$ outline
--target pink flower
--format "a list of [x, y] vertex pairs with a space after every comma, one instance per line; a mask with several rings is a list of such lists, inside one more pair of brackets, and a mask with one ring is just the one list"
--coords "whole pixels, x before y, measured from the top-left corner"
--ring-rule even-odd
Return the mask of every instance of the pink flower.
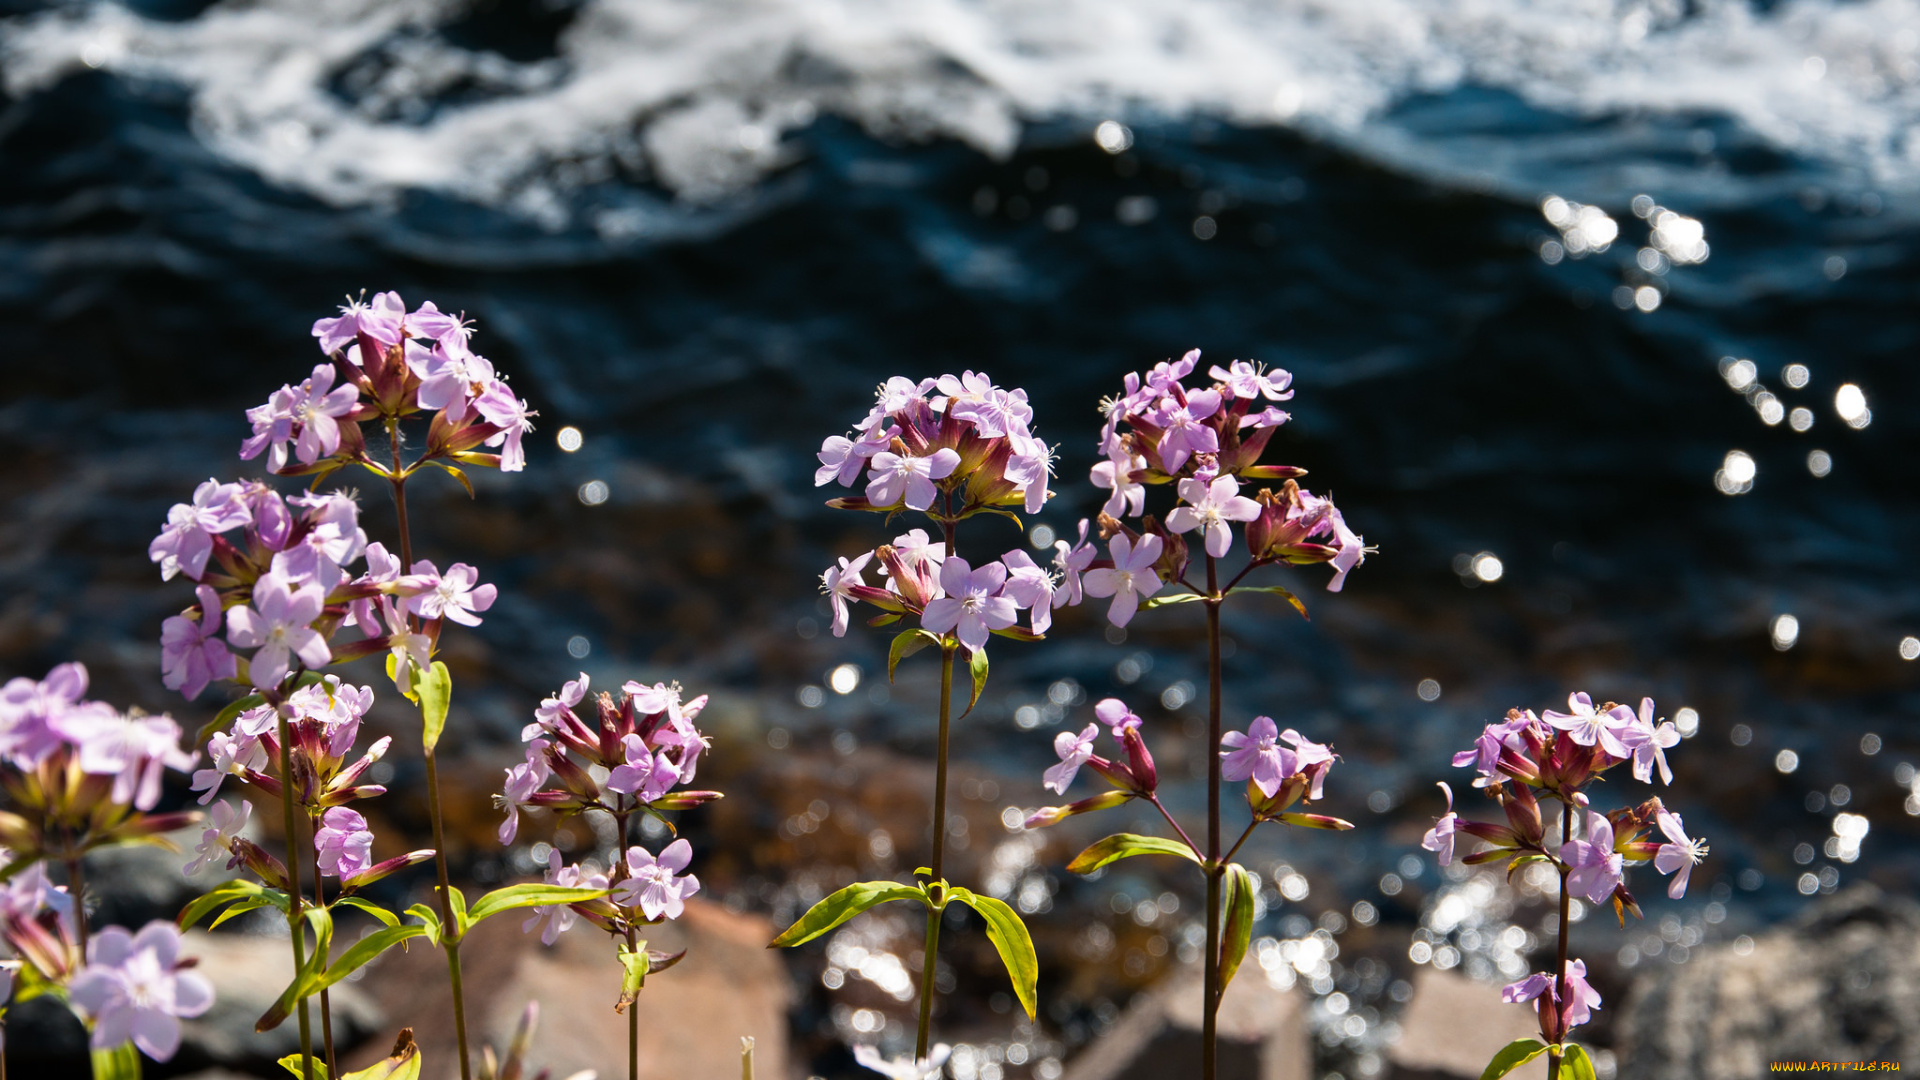
[[331, 807], [322, 815], [322, 827], [313, 834], [320, 869], [323, 874], [346, 878], [365, 870], [372, 865], [371, 852], [373, 838], [362, 815], [345, 807]]
[[883, 430], [866, 435], [856, 441], [843, 436], [830, 436], [825, 439], [817, 455], [822, 465], [815, 473], [816, 486], [823, 486], [836, 480], [844, 487], [850, 487], [873, 456], [887, 448], [901, 430], [896, 426], [889, 426]]
[[867, 1069], [881, 1074], [892, 1080], [934, 1080], [942, 1074], [942, 1068], [951, 1054], [951, 1046], [945, 1042], [931, 1046], [928, 1058], [916, 1060], [908, 1056], [884, 1058], [876, 1046], [864, 1045], [853, 1047], [853, 1053], [856, 1063]]
[[1114, 738], [1122, 739], [1127, 731], [1140, 729], [1143, 720], [1117, 698], [1106, 698], [1095, 704], [1096, 719], [1108, 726]]
[[1147, 468], [1145, 459], [1127, 453], [1116, 446], [1106, 460], [1091, 466], [1090, 481], [1097, 487], [1110, 490], [1111, 494], [1101, 510], [1111, 517], [1138, 516], [1143, 513], [1147, 485], [1132, 478], [1132, 472]]
[[497, 595], [497, 588], [491, 584], [478, 584], [477, 570], [466, 563], [455, 563], [442, 575], [429, 560], [419, 560], [414, 565], [411, 571], [429, 584], [426, 590], [406, 600], [408, 610], [425, 619], [446, 619], [468, 626], [478, 626], [482, 621], [476, 613], [490, 608]]
[[1152, 419], [1164, 431], [1158, 447], [1163, 469], [1170, 474], [1177, 473], [1193, 453], [1213, 453], [1219, 450], [1217, 433], [1203, 422], [1221, 408], [1221, 395], [1212, 389], [1185, 394], [1185, 401], [1181, 402], [1170, 396], [1163, 399]]
[[1071, 546], [1066, 540], [1056, 540], [1053, 568], [1059, 575], [1058, 584], [1053, 594], [1052, 605], [1055, 609], [1065, 606], [1078, 606], [1083, 600], [1082, 576], [1097, 554], [1097, 549], [1088, 541], [1089, 521], [1082, 518], [1078, 526], [1078, 537]]
[[1572, 869], [1567, 878], [1567, 885], [1575, 894], [1584, 896], [1597, 906], [1607, 901], [1624, 879], [1624, 859], [1614, 848], [1614, 834], [1609, 818], [1589, 810], [1586, 820], [1586, 839], [1570, 841], [1561, 848], [1560, 857]]
[[1108, 618], [1115, 626], [1125, 627], [1133, 616], [1141, 600], [1152, 596], [1160, 590], [1162, 582], [1153, 569], [1162, 552], [1162, 541], [1157, 535], [1145, 535], [1135, 544], [1123, 532], [1113, 536], [1108, 545], [1114, 567], [1088, 570], [1083, 579], [1085, 592], [1092, 597], [1113, 596]]
[[1017, 619], [1018, 609], [1014, 600], [1000, 592], [1007, 577], [1007, 568], [999, 562], [990, 562], [975, 570], [963, 559], [956, 556], [945, 559], [940, 568], [940, 582], [947, 595], [927, 603], [922, 615], [922, 627], [938, 635], [957, 630], [960, 642], [975, 653], [984, 647], [991, 631], [1012, 626]]
[[865, 494], [874, 507], [889, 507], [901, 504], [910, 509], [924, 511], [930, 508], [937, 494], [937, 489], [933, 481], [950, 476], [961, 461], [958, 453], [950, 448], [943, 448], [928, 456], [918, 457], [885, 451], [874, 454], [870, 462], [869, 482]]
[[1705, 858], [1710, 850], [1704, 841], [1687, 836], [1681, 816], [1662, 809], [1656, 816], [1656, 821], [1669, 841], [1657, 849], [1654, 860], [1656, 869], [1661, 873], [1674, 875], [1669, 887], [1668, 895], [1675, 900], [1683, 897], [1688, 884], [1691, 869]]
[[1261, 716], [1254, 718], [1246, 732], [1231, 731], [1222, 736], [1222, 778], [1238, 783], [1250, 779], [1268, 797], [1273, 796], [1287, 778], [1300, 770], [1294, 752], [1278, 745], [1280, 734], [1276, 724], [1270, 717]]
[[1056, 581], [1048, 571], [1038, 565], [1025, 550], [1016, 549], [1005, 553], [1002, 561], [1008, 571], [1008, 578], [1003, 591], [1020, 607], [1030, 611], [1030, 627], [1035, 634], [1044, 634], [1050, 629]]
[[55, 666], [39, 683], [21, 676], [10, 680], [0, 690], [0, 753], [19, 768], [32, 769], [67, 740], [54, 725], [79, 705], [89, 683], [85, 667], [77, 662]]
[[407, 356], [409, 367], [422, 381], [416, 398], [423, 409], [445, 410], [448, 421], [457, 424], [464, 422], [469, 406], [477, 395], [496, 383], [495, 371], [490, 362], [468, 351], [463, 337], [450, 337], [436, 342], [431, 350], [421, 349], [409, 343]]
[[1233, 361], [1226, 370], [1216, 364], [1209, 369], [1210, 376], [1227, 387], [1235, 397], [1245, 399], [1262, 397], [1270, 401], [1288, 400], [1294, 396], [1290, 388], [1291, 374], [1281, 369], [1270, 369], [1245, 361]]
[[1664, 784], [1671, 785], [1672, 773], [1664, 755], [1664, 750], [1679, 744], [1681, 737], [1675, 725], [1669, 721], [1662, 722], [1656, 727], [1654, 721], [1655, 707], [1651, 698], [1643, 697], [1637, 716], [1621, 737], [1622, 743], [1633, 751], [1632, 771], [1637, 780], [1649, 784], [1656, 765]]
[[497, 832], [501, 845], [511, 845], [517, 835], [520, 811], [552, 775], [546, 756], [549, 744], [547, 740], [536, 737], [528, 747], [524, 763], [507, 769], [502, 800], [508, 815]]
[[632, 796], [642, 803], [650, 803], [660, 798], [681, 781], [681, 771], [666, 751], [652, 749], [638, 734], [629, 734], [622, 741], [626, 762], [612, 769], [604, 785], [610, 790]]
[[626, 908], [638, 907], [648, 920], [679, 918], [684, 909], [684, 900], [700, 890], [698, 877], [678, 874], [690, 864], [691, 847], [687, 839], [679, 839], [668, 845], [657, 858], [641, 847], [630, 848], [627, 853], [628, 876], [615, 888], [612, 898], [615, 903]]
[[213, 547], [213, 536], [250, 523], [253, 515], [244, 501], [240, 484], [222, 484], [210, 479], [197, 487], [191, 503], [176, 504], [170, 509], [167, 523], [148, 548], [150, 560], [160, 564], [164, 580], [168, 580], [181, 571], [197, 582], [202, 576]]
[[1232, 537], [1229, 521], [1247, 522], [1261, 517], [1261, 505], [1255, 500], [1239, 495], [1239, 483], [1233, 476], [1221, 476], [1206, 484], [1197, 478], [1179, 481], [1178, 492], [1185, 503], [1171, 511], [1166, 518], [1168, 528], [1177, 533], [1184, 533], [1197, 528], [1204, 532], [1206, 552], [1215, 558], [1223, 557], [1230, 548]]
[[488, 446], [502, 447], [500, 466], [502, 472], [523, 471], [525, 463], [522, 441], [524, 434], [534, 428], [530, 418], [537, 415], [525, 400], [517, 399], [504, 381], [494, 379], [474, 400], [475, 408], [486, 421], [503, 430], [485, 440]]
[[216, 593], [209, 586], [201, 585], [196, 590], [202, 614], [198, 620], [182, 615], [163, 620], [161, 639], [162, 649], [163, 683], [169, 689], [180, 691], [190, 700], [198, 696], [212, 680], [234, 678], [237, 668], [236, 661], [218, 635], [222, 626], [222, 610]]
[[1422, 841], [1423, 848], [1437, 853], [1439, 865], [1445, 867], [1451, 863], [1458, 817], [1453, 811], [1453, 798], [1449, 784], [1440, 781], [1439, 785], [1446, 796], [1447, 811], [1425, 835]]
[[87, 965], [73, 978], [69, 1002], [92, 1027], [91, 1046], [97, 1050], [111, 1049], [130, 1041], [155, 1061], [167, 1061], [176, 1053], [180, 1038], [178, 1018], [200, 1016], [213, 1004], [213, 987], [203, 975], [183, 968], [179, 960], [180, 932], [169, 922], [152, 921], [135, 936], [117, 925], [104, 928], [89, 942]]
[[527, 725], [522, 732], [522, 741], [530, 741], [545, 733], [556, 733], [560, 724], [585, 697], [590, 688], [591, 680], [587, 673], [582, 672], [577, 679], [565, 683], [559, 693], [544, 699], [535, 710], [535, 723]]
[[1621, 738], [1631, 732], [1634, 719], [1632, 712], [1619, 706], [1604, 712], [1598, 711], [1587, 694], [1577, 692], [1569, 695], [1570, 713], [1544, 712], [1543, 717], [1554, 728], [1567, 732], [1575, 743], [1585, 746], [1599, 745], [1607, 754], [1619, 760], [1627, 759], [1632, 753]]
[[1561, 1013], [1563, 1028], [1567, 1029], [1589, 1023], [1592, 1011], [1600, 1008], [1601, 997], [1585, 979], [1586, 967], [1583, 960], [1573, 959], [1568, 962], [1566, 972], [1566, 1001], [1560, 1002], [1556, 977], [1549, 973], [1533, 973], [1526, 978], [1503, 988], [1502, 997], [1506, 1003], [1525, 1003], [1545, 995], [1548, 1001], [1557, 1004]]
[[[577, 913], [568, 905], [546, 905], [533, 908], [532, 913], [523, 924], [523, 932], [531, 932], [535, 926], [544, 923], [541, 938], [543, 944], [550, 945], [577, 921]], [[559, 850], [551, 850], [545, 876], [546, 884], [568, 887], [605, 889], [609, 883], [605, 874], [585, 872], [580, 865], [564, 866]]]
[[194, 765], [195, 757], [179, 749], [180, 726], [168, 716], [123, 716], [104, 704], [90, 703], [70, 710], [53, 723], [78, 749], [79, 766], [84, 773], [116, 777], [109, 797], [114, 803], [134, 806], [143, 811], [150, 810], [158, 803], [164, 766], [184, 771]]
[[[191, 781], [191, 790], [204, 792], [197, 802], [205, 806], [215, 797], [227, 776], [244, 776], [248, 771], [257, 772], [263, 770], [268, 763], [268, 755], [257, 734], [215, 733], [210, 737], [207, 748], [212, 767], [195, 771]], [[269, 717], [273, 716], [271, 708], [263, 707]]]
[[306, 585], [295, 590], [283, 576], [270, 572], [255, 581], [251, 606], [239, 606], [228, 610], [228, 642], [237, 648], [258, 650], [251, 659], [249, 673], [254, 686], [263, 689], [274, 688], [289, 671], [291, 659], [296, 656], [309, 668], [319, 668], [330, 661], [331, 653], [324, 638], [310, 626], [323, 610], [325, 597], [318, 585]]
[[1047, 769], [1043, 779], [1043, 787], [1058, 794], [1064, 794], [1080, 767], [1093, 757], [1093, 745], [1099, 729], [1098, 724], [1088, 724], [1079, 734], [1063, 731], [1055, 736], [1054, 747], [1060, 759], [1059, 763]]
[[338, 451], [341, 437], [337, 419], [352, 411], [358, 400], [358, 388], [350, 384], [333, 389], [337, 371], [330, 363], [315, 366], [310, 377], [298, 387], [288, 405], [289, 419], [299, 428], [294, 448], [296, 457], [304, 464], [310, 464], [322, 457], [330, 456]]
[[848, 604], [854, 600], [850, 589], [865, 586], [862, 570], [872, 558], [872, 553], [868, 552], [850, 560], [843, 557], [839, 558], [837, 567], [831, 567], [821, 574], [822, 590], [830, 599], [833, 609], [832, 632], [837, 638], [845, 635], [849, 621]]
[[251, 804], [242, 800], [237, 802], [222, 801], [214, 805], [210, 813], [208, 825], [196, 849], [197, 857], [185, 865], [183, 872], [188, 878], [199, 872], [202, 868], [228, 854], [232, 839], [240, 835], [250, 818]]
[[330, 355], [353, 344], [357, 335], [364, 334], [373, 341], [389, 346], [396, 344], [401, 340], [405, 307], [398, 294], [392, 291], [377, 294], [371, 304], [349, 297], [348, 303], [340, 308], [341, 316], [316, 320], [310, 333], [318, 339], [323, 352]]
[[1334, 534], [1336, 553], [1329, 561], [1336, 571], [1326, 588], [1330, 592], [1341, 592], [1348, 573], [1364, 561], [1366, 550], [1364, 539], [1349, 528], [1340, 512], [1328, 503], [1328, 521]]

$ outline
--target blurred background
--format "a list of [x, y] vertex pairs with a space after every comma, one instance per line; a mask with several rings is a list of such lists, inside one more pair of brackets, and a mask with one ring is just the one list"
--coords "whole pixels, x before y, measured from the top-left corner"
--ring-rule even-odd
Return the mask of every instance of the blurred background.
[[[1092, 512], [1096, 404], [1125, 374], [1193, 348], [1291, 370], [1299, 394], [1267, 460], [1305, 466], [1379, 552], [1334, 596], [1317, 569], [1291, 574], [1313, 621], [1257, 599], [1228, 609], [1227, 721], [1268, 713], [1339, 750], [1326, 807], [1362, 826], [1346, 835], [1268, 831], [1247, 850], [1265, 885], [1255, 981], [1288, 1017], [1287, 1076], [1455, 1076], [1413, 1030], [1422, 1000], [1459, 1003], [1546, 962], [1545, 881], [1438, 870], [1419, 848], [1455, 750], [1508, 708], [1651, 696], [1686, 734], [1665, 799], [1713, 849], [1682, 902], [1641, 871], [1642, 923], [1594, 912], [1573, 935], [1607, 1001], [1591, 1031], [1603, 1075], [1702, 1075], [1666, 1033], [1695, 968], [1773, 962], [1841, 1016], [1805, 1053], [1896, 1056], [1920, 1007], [1920, 926], [1899, 898], [1920, 883], [1920, 631], [1913, 303], [1920, 274], [1920, 6], [1892, 0], [1484, 0], [885, 2], [881, 0], [303, 0], [44, 3], [0, 3], [0, 453], [0, 676], [84, 660], [100, 697], [204, 723], [221, 702], [172, 699], [158, 681], [158, 623], [191, 600], [147, 563], [144, 544], [199, 480], [260, 475], [235, 457], [249, 407], [320, 359], [307, 329], [351, 293], [392, 289], [477, 319], [475, 344], [540, 412], [525, 474], [416, 486], [424, 556], [473, 563], [503, 591], [482, 628], [447, 638], [458, 683], [450, 732], [460, 866], [479, 885], [536, 873], [550, 846], [588, 858], [601, 843], [585, 825], [538, 822], [503, 852], [488, 802], [535, 703], [582, 670], [600, 687], [670, 678], [713, 696], [711, 777], [729, 800], [686, 817], [708, 904], [690, 925], [739, 966], [700, 976], [701, 948], [641, 1001], [664, 1010], [655, 1061], [695, 1038], [734, 1054], [727, 1003], [751, 996], [772, 1076], [855, 1076], [848, 1042], [911, 1042], [917, 929], [876, 916], [790, 956], [758, 953], [759, 935], [847, 880], [910, 870], [925, 853], [935, 668], [909, 659], [889, 687], [882, 631], [829, 635], [818, 571], [891, 535], [878, 518], [824, 510], [812, 450], [861, 416], [883, 378], [976, 368], [1032, 394], [1036, 432], [1061, 446], [1057, 498], [1034, 520], [968, 522], [963, 554], [1046, 546]], [[1116, 694], [1147, 716], [1180, 811], [1201, 814], [1205, 671], [1198, 613], [1174, 607], [1111, 631], [1093, 609], [1065, 612], [1045, 643], [996, 646], [989, 694], [956, 731], [959, 872], [1028, 912], [1043, 959], [1041, 1021], [1019, 1017], [979, 933], [955, 940], [941, 1022], [958, 1080], [1114, 1076], [1076, 1060], [1198, 953], [1195, 882], [1140, 864], [1084, 881], [1060, 869], [1082, 841], [1128, 823], [1128, 810], [1040, 835], [1018, 831], [1057, 732]], [[612, 965], [590, 942], [556, 960], [502, 931], [501, 1017], [546, 985], [548, 1016], [580, 1012], [580, 1043], [619, 1035], [564, 965]], [[376, 828], [395, 851], [425, 836], [417, 755], [396, 753]], [[1784, 960], [1794, 941], [1877, 926], [1881, 976]], [[170, 916], [183, 887], [166, 861], [103, 902]], [[175, 1069], [262, 1067], [244, 1036], [202, 1032]], [[425, 998], [366, 992], [364, 1035], [382, 1044]], [[368, 484], [364, 519], [374, 540], [391, 528], [391, 505]], [[1616, 806], [1651, 794], [1625, 776], [1601, 794]], [[417, 748], [404, 708], [376, 714]]]

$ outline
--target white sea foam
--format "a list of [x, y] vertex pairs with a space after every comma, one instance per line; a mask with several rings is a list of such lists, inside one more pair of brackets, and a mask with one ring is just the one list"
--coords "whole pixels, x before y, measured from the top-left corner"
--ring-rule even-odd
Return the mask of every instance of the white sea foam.
[[[453, 46], [434, 32], [463, 9], [459, 0], [261, 0], [220, 5], [187, 22], [152, 21], [102, 2], [0, 22], [0, 66], [12, 94], [31, 92], [85, 66], [187, 86], [196, 130], [213, 149], [276, 182], [338, 204], [380, 203], [407, 189], [426, 189], [559, 222], [570, 214], [568, 192], [622, 169], [645, 173], [693, 203], [745, 189], [788, 158], [782, 136], [824, 112], [846, 116], [885, 137], [960, 139], [993, 156], [1009, 154], [1029, 121], [1178, 118], [1203, 112], [1246, 125], [1296, 125], [1416, 170], [1473, 177], [1531, 199], [1544, 185], [1523, 133], [1461, 134], [1396, 123], [1390, 110], [1407, 97], [1471, 84], [1508, 90], [1539, 107], [1580, 115], [1731, 116], [1757, 139], [1893, 191], [1920, 189], [1920, 142], [1907, 134], [1920, 115], [1920, 9], [1902, 0], [1801, 0], [1759, 13], [1740, 1], [1627, 0], [825, 0], [585, 0], [552, 59], [522, 64]], [[1580, 195], [1622, 199], [1637, 179], [1629, 169]]]

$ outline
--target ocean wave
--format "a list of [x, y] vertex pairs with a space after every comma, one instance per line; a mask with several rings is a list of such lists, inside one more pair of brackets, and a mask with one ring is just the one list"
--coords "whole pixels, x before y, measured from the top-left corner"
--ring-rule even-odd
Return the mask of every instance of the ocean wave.
[[[1738, 0], [1060, 0], [591, 0], [573, 6], [548, 55], [519, 59], [458, 43], [444, 31], [470, 9], [458, 0], [269, 0], [216, 5], [185, 21], [151, 20], [113, 3], [66, 7], [0, 22], [0, 64], [9, 93], [27, 95], [83, 69], [187, 87], [195, 131], [213, 150], [274, 182], [338, 205], [380, 205], [416, 189], [501, 208], [559, 227], [581, 213], [580, 190], [635, 179], [696, 205], [728, 199], [795, 158], [789, 134], [824, 114], [843, 115], [883, 138], [961, 140], [996, 158], [1011, 153], [1030, 123], [1117, 117], [1145, 124], [1207, 114], [1248, 126], [1287, 125], [1350, 144], [1398, 166], [1473, 179], [1531, 197], [1570, 160], [1609, 154], [1661, 161], [1664, 143], [1592, 137], [1533, 151], [1524, 125], [1496, 133], [1497, 153], [1471, 119], [1400, 116], [1405, 102], [1470, 86], [1500, 89], [1537, 110], [1609, 122], [1615, 134], [1644, 118], [1729, 118], [1744, 137], [1821, 165], [1845, 182], [1899, 193], [1920, 188], [1920, 143], [1908, 135], [1920, 114], [1920, 9], [1910, 2], [1806, 0], [1759, 9]], [[1643, 175], [1615, 160], [1587, 179], [1600, 197], [1622, 197]], [[645, 229], [647, 208], [600, 209], [604, 229]], [[1678, 171], [1712, 175], [1706, 146], [1681, 140]]]

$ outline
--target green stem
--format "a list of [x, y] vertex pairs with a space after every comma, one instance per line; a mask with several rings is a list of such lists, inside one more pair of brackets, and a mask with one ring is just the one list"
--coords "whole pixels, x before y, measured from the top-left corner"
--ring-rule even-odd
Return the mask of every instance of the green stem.
[[[946, 800], [953, 675], [956, 646], [951, 640], [942, 643], [936, 780], [933, 820], [933, 852], [930, 866], [932, 881], [942, 881], [946, 830]], [[929, 1051], [941, 912], [929, 906], [924, 948], [921, 997], [915, 1056], [917, 1061], [926, 1059]], [[950, 522], [947, 526], [950, 553], [953, 528]]]
[[[1567, 994], [1568, 933], [1570, 922], [1570, 892], [1568, 886], [1570, 868], [1562, 858], [1558, 864], [1561, 879], [1560, 884], [1557, 954], [1557, 1001], [1555, 1007], [1563, 1010]], [[1562, 1058], [1560, 1044], [1566, 1033], [1562, 1030], [1549, 1051], [1548, 1080], [1558, 1080]], [[1562, 802], [1562, 849], [1570, 841], [1573, 810], [1571, 804]]]
[[1217, 749], [1222, 738], [1221, 721], [1220, 591], [1218, 587], [1216, 560], [1210, 553], [1206, 558], [1207, 596], [1205, 603], [1207, 623], [1209, 692], [1207, 760], [1208, 764], [1207, 891], [1207, 911], [1203, 982], [1202, 1080], [1215, 1080], [1217, 1073], [1217, 1014], [1220, 1002], [1221, 887], [1224, 865], [1220, 857], [1220, 831], [1221, 764]]
[[[329, 991], [323, 987], [319, 995], [324, 1049], [328, 1077], [339, 1076], [336, 1060], [331, 1020]], [[326, 908], [325, 889], [319, 859], [317, 844], [312, 846], [312, 864], [314, 876], [314, 900], [317, 907]], [[309, 827], [317, 833], [319, 823], [317, 818], [310, 818]]]
[[[298, 837], [293, 788], [294, 782], [291, 764], [291, 738], [285, 703], [275, 700], [280, 755], [279, 767], [282, 792], [283, 825], [286, 837], [289, 911], [288, 916], [295, 977], [305, 968], [304, 927], [298, 848]], [[307, 1001], [303, 997], [298, 1004], [299, 1039], [305, 1080], [314, 1080], [314, 1062], [311, 1045], [311, 1029]]]
[[[428, 784], [429, 807], [434, 841], [440, 915], [445, 928], [442, 943], [447, 959], [461, 1078], [471, 1080], [464, 1000], [459, 954], [460, 932], [455, 922], [450, 897], [451, 886], [434, 748], [423, 748]], [[411, 572], [413, 563], [409, 518], [405, 493], [405, 476], [402, 468], [398, 418], [387, 419], [392, 467], [390, 479], [395, 505], [403, 572]], [[407, 618], [411, 630], [412, 617]]]
[[[629, 1065], [629, 1080], [638, 1080], [638, 1044], [639, 1040], [638, 1005], [636, 1000], [627, 1004]], [[628, 813], [615, 813], [619, 837], [619, 852], [617, 865], [610, 877], [610, 883], [617, 885], [627, 874], [628, 834]], [[629, 918], [625, 935], [629, 953], [637, 948], [637, 936]]]
[[73, 901], [78, 948], [83, 962], [86, 958], [89, 935], [89, 929], [84, 896], [85, 884], [81, 857], [76, 855], [67, 858], [65, 862], [68, 873], [68, 889]]

